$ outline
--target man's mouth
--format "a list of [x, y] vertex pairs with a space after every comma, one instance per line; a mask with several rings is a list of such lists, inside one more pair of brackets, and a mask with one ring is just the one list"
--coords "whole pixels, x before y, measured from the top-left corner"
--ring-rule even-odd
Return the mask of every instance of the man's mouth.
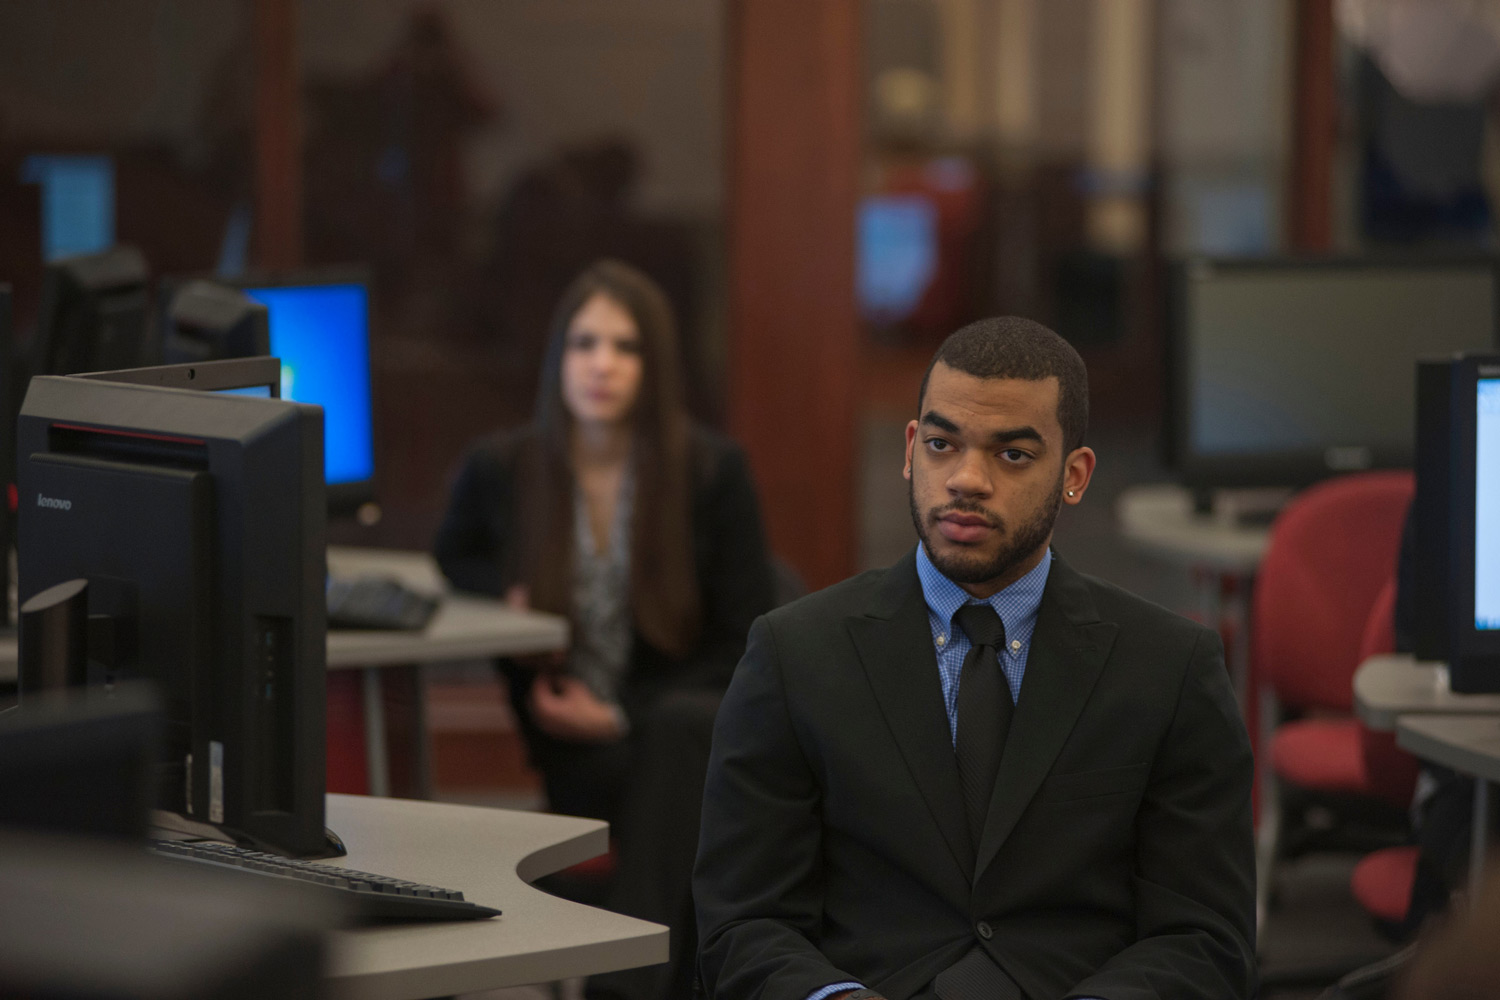
[[950, 541], [962, 544], [971, 544], [982, 541], [991, 536], [998, 528], [991, 519], [982, 515], [958, 511], [951, 511], [938, 517], [937, 526], [941, 534]]

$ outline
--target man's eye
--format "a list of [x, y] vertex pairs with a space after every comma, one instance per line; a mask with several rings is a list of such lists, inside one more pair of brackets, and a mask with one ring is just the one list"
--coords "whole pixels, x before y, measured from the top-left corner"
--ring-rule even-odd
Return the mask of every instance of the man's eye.
[[1031, 458], [1030, 454], [1022, 450], [1013, 448], [1003, 450], [1000, 454], [1007, 462], [1016, 463], [1023, 462]]
[[930, 450], [941, 452], [952, 450], [952, 445], [944, 439], [932, 438], [934, 439], [928, 439], [927, 444]]

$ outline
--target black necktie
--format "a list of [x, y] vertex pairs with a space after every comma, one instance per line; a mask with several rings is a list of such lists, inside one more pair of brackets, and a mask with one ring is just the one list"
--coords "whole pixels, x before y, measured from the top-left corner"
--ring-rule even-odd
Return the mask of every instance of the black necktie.
[[1009, 688], [1001, 669], [998, 655], [1005, 642], [1004, 625], [997, 613], [987, 603], [960, 607], [954, 617], [973, 645], [963, 662], [957, 701], [956, 755], [974, 847], [978, 849], [1005, 741], [1014, 708]]

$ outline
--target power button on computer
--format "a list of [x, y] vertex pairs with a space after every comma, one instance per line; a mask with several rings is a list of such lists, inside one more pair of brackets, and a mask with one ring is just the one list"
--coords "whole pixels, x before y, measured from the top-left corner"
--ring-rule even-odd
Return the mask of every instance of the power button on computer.
[[993, 931], [991, 927], [987, 922], [982, 921], [977, 924], [976, 929], [980, 937], [986, 940], [992, 939]]

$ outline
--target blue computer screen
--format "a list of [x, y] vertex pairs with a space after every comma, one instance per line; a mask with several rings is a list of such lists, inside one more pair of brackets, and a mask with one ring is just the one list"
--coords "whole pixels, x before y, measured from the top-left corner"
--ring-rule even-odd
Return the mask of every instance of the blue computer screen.
[[357, 483], [374, 478], [374, 447], [371, 409], [366, 288], [356, 283], [245, 288], [246, 293], [269, 308], [271, 352], [282, 360], [282, 398], [323, 406], [325, 417], [325, 471], [328, 484]]
[[898, 322], [908, 317], [918, 306], [937, 272], [938, 260], [938, 228], [937, 209], [931, 199], [919, 194], [869, 196], [860, 205], [857, 221], [857, 299], [866, 318], [879, 322]]
[[43, 258], [48, 262], [72, 255], [98, 252], [113, 245], [115, 220], [115, 181], [113, 160], [106, 156], [60, 155], [32, 155], [22, 163], [22, 181], [41, 185]]
[[1475, 517], [1475, 622], [1478, 629], [1500, 629], [1500, 378], [1481, 378], [1477, 382]]

